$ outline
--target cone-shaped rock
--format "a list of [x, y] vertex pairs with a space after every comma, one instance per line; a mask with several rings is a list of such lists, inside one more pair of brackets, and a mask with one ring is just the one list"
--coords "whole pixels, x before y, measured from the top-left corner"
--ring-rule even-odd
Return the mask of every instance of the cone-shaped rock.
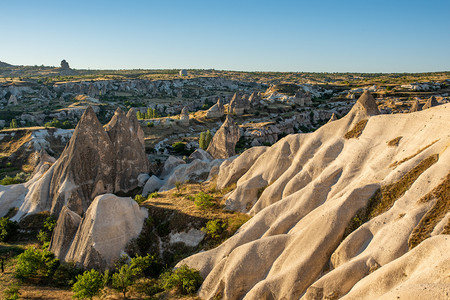
[[259, 104], [260, 104], [261, 100], [261, 98], [259, 94], [255, 92], [253, 92], [250, 96], [248, 102], [249, 100], [249, 102], [251, 106], [255, 106]]
[[57, 257], [61, 260], [64, 260], [65, 256], [71, 245], [79, 226], [81, 222], [81, 217], [77, 214], [72, 211], [65, 206], [62, 209], [58, 219], [57, 224], [53, 232], [53, 234], [49, 249]]
[[237, 115], [242, 115], [244, 112], [245, 108], [247, 108], [246, 101], [248, 104], [248, 100], [243, 98], [241, 94], [237, 92], [233, 95], [231, 102], [230, 100], [229, 108], [229, 112], [233, 113]]
[[365, 92], [361, 95], [352, 109], [352, 112], [362, 112], [368, 115], [368, 116], [381, 114], [380, 113], [380, 112], [377, 105], [375, 100], [369, 91], [363, 91]]
[[119, 258], [123, 250], [130, 240], [137, 237], [141, 231], [144, 219], [148, 216], [147, 210], [141, 207], [132, 199], [128, 197], [124, 198], [118, 197], [112, 194], [106, 194], [96, 197], [87, 211], [80, 224], [69, 249], [65, 257], [66, 262], [73, 261], [83, 268], [98, 268], [102, 269], [113, 266], [114, 261]]
[[329, 123], [333, 121], [337, 120], [337, 118], [334, 112], [331, 117], [327, 123]]
[[137, 133], [134, 129], [133, 123], [123, 112], [120, 108], [118, 108], [109, 123], [104, 126], [113, 146], [114, 156], [114, 163], [112, 166], [115, 176], [113, 192], [117, 193], [118, 192], [127, 193], [138, 186], [137, 178], [139, 174], [148, 172], [148, 161], [141, 142], [138, 137]]
[[113, 190], [113, 184], [114, 172], [113, 168], [114, 162], [114, 149], [110, 139], [97, 118], [95, 113], [91, 107], [88, 107], [76, 127], [71, 139], [58, 160], [55, 164], [54, 170], [50, 186], [50, 198], [52, 201], [51, 213], [58, 215], [64, 205], [67, 205], [69, 209], [80, 215], [88, 208], [93, 198], [98, 195]]
[[228, 114], [225, 121], [216, 133], [206, 151], [211, 154], [215, 158], [222, 158], [222, 159], [230, 157], [236, 154], [235, 151], [235, 147], [240, 137], [240, 133], [239, 126], [235, 125], [231, 117]]
[[413, 112], [420, 111], [422, 110], [420, 106], [420, 104], [418, 100], [416, 100], [412, 105], [409, 112]]
[[180, 114], [180, 124], [183, 126], [187, 126], [189, 125], [189, 121], [190, 117], [189, 118], [189, 113], [186, 107], [183, 107], [183, 108]]
[[426, 104], [422, 107], [422, 110], [424, 110], [438, 105], [438, 103], [435, 97], [433, 96], [432, 96], [427, 100]]
[[138, 138], [142, 145], [142, 147], [145, 147], [144, 137], [144, 133], [138, 121], [135, 110], [132, 108], [131, 107], [126, 116], [130, 121], [131, 122], [133, 127], [133, 131], [136, 132]]
[[211, 118], [209, 119], [217, 118], [221, 118], [224, 114], [225, 110], [222, 102], [220, 98], [219, 97], [216, 104], [215, 104], [207, 111], [206, 118]]

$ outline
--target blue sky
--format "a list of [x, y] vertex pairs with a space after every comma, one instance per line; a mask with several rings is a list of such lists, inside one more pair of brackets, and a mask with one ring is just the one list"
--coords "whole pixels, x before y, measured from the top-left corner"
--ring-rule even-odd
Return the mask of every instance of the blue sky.
[[289, 1], [217, 0], [123, 1], [83, 0], [75, 1], [33, 0], [13, 1], [1, 0], [0, 6], [2, 31], [2, 41], [0, 49], [0, 61], [21, 65], [57, 65], [65, 58], [73, 68], [110, 69], [128, 69], [185, 68], [257, 71], [355, 72], [417, 72], [450, 70], [450, 0], [408, 1], [337, 1]]

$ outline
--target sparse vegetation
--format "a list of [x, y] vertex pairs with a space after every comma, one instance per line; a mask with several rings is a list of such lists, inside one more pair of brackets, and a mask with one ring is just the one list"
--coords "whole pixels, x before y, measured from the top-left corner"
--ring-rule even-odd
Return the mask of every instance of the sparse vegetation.
[[[449, 172], [442, 182], [429, 193], [419, 200], [419, 203], [425, 203], [433, 200], [437, 201], [435, 203], [422, 218], [411, 234], [408, 243], [409, 249], [413, 248], [431, 235], [431, 233], [436, 226], [450, 210], [450, 174]], [[443, 230], [442, 234], [449, 234], [450, 225], [450, 220]]]
[[436, 154], [425, 159], [403, 176], [397, 181], [387, 186], [383, 186], [375, 192], [373, 196], [368, 201], [366, 207], [359, 210], [349, 223], [344, 234], [344, 238], [359, 227], [366, 222], [387, 211], [411, 186], [420, 175], [438, 160], [438, 155]]
[[362, 133], [368, 121], [369, 120], [365, 119], [358, 122], [351, 130], [347, 132], [344, 136], [345, 139], [358, 138]]
[[194, 294], [198, 289], [202, 283], [203, 279], [198, 271], [187, 266], [184, 265], [179, 268], [173, 271], [167, 271], [161, 275], [162, 286], [165, 290], [169, 290], [174, 288], [180, 293], [185, 295], [188, 294]]
[[398, 146], [399, 143], [402, 138], [402, 136], [398, 136], [400, 137], [397, 137], [387, 142], [387, 145], [391, 147]]
[[81, 275], [76, 276], [77, 282], [72, 286], [72, 290], [75, 294], [71, 297], [78, 299], [92, 299], [96, 296], [100, 294], [103, 287], [103, 282], [101, 274], [97, 271], [93, 269], [89, 270], [91, 271], [86, 271]]
[[194, 203], [198, 208], [203, 209], [207, 209], [212, 207], [216, 204], [213, 202], [214, 198], [211, 195], [207, 194], [204, 192], [199, 192], [198, 194], [194, 196]]
[[18, 228], [17, 222], [13, 221], [12, 221], [7, 217], [3, 217], [1, 218], [0, 219], [0, 242], [6, 242], [15, 236], [17, 232]]
[[208, 130], [205, 132], [201, 132], [199, 140], [199, 145], [201, 149], [206, 150], [208, 147], [212, 139], [212, 135], [210, 131]]

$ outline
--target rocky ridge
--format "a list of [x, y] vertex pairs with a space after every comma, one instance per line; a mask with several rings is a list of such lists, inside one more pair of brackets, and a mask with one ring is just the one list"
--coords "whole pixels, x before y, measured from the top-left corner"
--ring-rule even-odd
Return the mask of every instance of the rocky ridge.
[[[366, 92], [346, 116], [323, 126], [314, 133], [290, 135], [282, 139], [270, 148], [261, 148], [256, 156], [252, 148], [239, 156], [240, 162], [223, 163], [219, 172], [217, 186], [224, 187], [236, 183], [237, 187], [226, 199], [227, 208], [247, 212], [254, 216], [234, 236], [215, 249], [196, 254], [180, 262], [200, 270], [205, 280], [198, 294], [203, 299], [218, 297], [225, 299], [318, 299], [328, 298], [363, 299], [410, 297], [414, 299], [433, 298], [440, 299], [448, 296], [450, 283], [448, 276], [450, 259], [446, 250], [450, 247], [450, 238], [446, 229], [450, 215], [448, 203], [450, 159], [448, 128], [450, 116], [450, 108], [448, 104], [409, 114], [380, 115], [373, 98]], [[388, 142], [400, 138], [398, 145]]]

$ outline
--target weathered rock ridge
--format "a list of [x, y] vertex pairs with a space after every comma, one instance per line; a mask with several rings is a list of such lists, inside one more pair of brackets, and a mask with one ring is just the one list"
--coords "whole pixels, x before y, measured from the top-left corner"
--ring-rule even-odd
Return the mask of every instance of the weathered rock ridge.
[[[449, 294], [450, 278], [444, 275], [450, 272], [448, 222], [450, 214], [448, 202], [450, 173], [450, 139], [449, 135], [450, 103], [410, 114], [380, 115], [374, 99], [366, 92], [347, 116], [324, 125], [314, 133], [290, 135], [282, 139], [270, 148], [249, 149], [237, 159], [220, 167], [217, 186], [222, 187], [236, 183], [237, 187], [228, 197], [226, 204], [228, 209], [245, 211], [254, 216], [235, 235], [217, 248], [191, 256], [180, 262], [200, 270], [205, 280], [199, 292], [200, 299], [211, 299], [218, 296], [224, 299], [344, 299], [394, 299], [398, 298], [419, 299], [446, 299]], [[395, 146], [388, 145], [399, 136], [401, 141]]]
[[65, 149], [60, 157], [38, 181], [28, 191], [16, 217], [19, 218], [26, 214], [47, 210], [54, 214], [58, 215], [64, 205], [79, 215], [83, 215], [94, 198], [98, 195], [106, 193], [121, 193], [125, 194], [138, 187], [137, 177], [141, 173], [146, 173], [148, 169], [148, 162], [141, 140], [143, 134], [137, 122], [135, 114], [130, 114], [128, 118], [119, 108], [109, 123], [103, 128], [92, 109], [88, 108], [83, 115]]

